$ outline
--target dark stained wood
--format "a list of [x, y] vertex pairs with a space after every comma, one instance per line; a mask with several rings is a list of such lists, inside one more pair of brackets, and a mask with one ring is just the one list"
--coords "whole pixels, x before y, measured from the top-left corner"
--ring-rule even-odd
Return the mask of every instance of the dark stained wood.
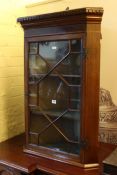
[[59, 12], [46, 14], [33, 16], [18, 18], [17, 22], [20, 22], [24, 28], [30, 28], [40, 26], [42, 27], [47, 26], [58, 26], [70, 24], [76, 24], [76, 20], [78, 24], [79, 23], [85, 23], [87, 21], [91, 22], [95, 21], [95, 23], [99, 23], [101, 22], [101, 18], [103, 13], [103, 8], [97, 7], [86, 7], [88, 8], [84, 8], [72, 10]]
[[80, 15], [78, 16], [82, 15], [85, 15], [86, 17], [86, 14], [92, 15], [94, 17], [95, 15], [98, 19], [97, 15], [97, 13], [99, 17], [99, 15], [102, 16], [103, 10], [103, 8], [97, 7], [85, 7], [87, 8], [82, 8], [73, 10], [65, 11], [58, 12], [45, 14], [32, 16], [18, 18], [17, 21], [17, 22], [21, 22], [20, 23], [33, 21], [42, 20], [57, 18], [64, 17], [70, 17], [76, 15]]
[[[17, 21], [21, 23], [22, 27], [24, 28], [25, 40], [25, 111], [26, 133], [26, 143], [24, 151], [27, 153], [37, 156], [39, 161], [36, 165], [36, 167], [49, 173], [55, 174], [82, 175], [99, 175], [98, 153], [99, 147], [98, 136], [99, 114], [99, 94], [100, 80], [99, 76], [100, 72], [100, 50], [101, 28], [101, 22], [103, 13], [103, 9], [98, 7], [87, 7], [89, 8], [84, 8], [48, 14], [19, 18]], [[83, 50], [85, 51], [85, 55], [83, 59], [82, 74], [82, 81], [81, 85], [82, 89], [81, 94], [81, 135], [80, 137], [81, 141], [86, 143], [86, 146], [81, 149], [79, 156], [73, 155], [66, 153], [58, 152], [51, 149], [42, 148], [38, 146], [30, 145], [28, 140], [29, 134], [29, 121], [30, 115], [28, 105], [29, 101], [28, 92], [28, 77], [29, 73], [28, 66], [28, 54], [29, 50], [28, 45], [29, 42], [50, 41], [54, 40], [71, 39], [77, 39], [82, 37], [83, 45]]]
[[62, 26], [58, 26], [44, 27], [39, 29], [37, 28], [32, 27], [34, 28], [30, 28], [27, 30], [25, 30], [25, 38], [27, 38], [31, 36], [31, 37], [35, 37], [36, 35], [36, 37], [46, 35], [44, 36], [49, 36], [50, 34], [50, 37], [53, 32], [53, 36], [58, 34], [60, 36], [64, 34], [68, 33], [70, 34], [75, 32], [76, 30], [76, 33], [79, 29], [81, 32], [85, 30], [85, 26], [81, 24], [77, 25], [70, 25]]
[[87, 56], [85, 60], [84, 61], [84, 68], [83, 77], [85, 84], [83, 87], [83, 98], [82, 111], [83, 115], [82, 120], [83, 120], [82, 125], [82, 137], [87, 139], [88, 143], [89, 143], [88, 148], [88, 149], [84, 151], [84, 158], [83, 162], [97, 162], [98, 160], [98, 154], [97, 157], [95, 153], [98, 152], [99, 143], [98, 140], [98, 131], [99, 111], [99, 82], [100, 62], [100, 36], [91, 30], [87, 30], [86, 45], [87, 52]]
[[12, 168], [8, 166], [4, 166], [0, 165], [0, 175], [21, 175], [22, 173], [22, 171], [18, 170], [17, 170], [14, 168]]
[[[36, 175], [36, 171], [38, 170], [38, 174], [42, 172], [43, 173], [54, 175], [83, 175], [81, 174], [88, 175], [99, 175], [99, 169], [95, 168], [86, 168], [86, 169], [71, 165], [62, 163], [54, 160], [44, 159], [46, 158], [40, 157], [32, 156], [23, 152], [23, 146], [25, 143], [25, 139], [24, 135], [21, 135], [17, 136], [4, 142], [0, 143], [0, 172], [6, 171], [14, 172], [18, 172], [15, 174], [26, 173], [31, 173]], [[115, 145], [100, 143], [99, 152], [100, 168], [102, 173], [102, 161], [115, 149]]]
[[0, 164], [3, 165], [8, 166], [8, 167], [16, 169], [23, 172], [29, 173], [35, 170], [36, 166], [36, 163], [35, 158], [34, 160], [32, 156], [27, 156], [27, 155], [23, 153], [23, 144], [25, 143], [24, 140], [25, 140], [24, 135], [23, 135], [16, 137], [7, 141], [0, 143]]

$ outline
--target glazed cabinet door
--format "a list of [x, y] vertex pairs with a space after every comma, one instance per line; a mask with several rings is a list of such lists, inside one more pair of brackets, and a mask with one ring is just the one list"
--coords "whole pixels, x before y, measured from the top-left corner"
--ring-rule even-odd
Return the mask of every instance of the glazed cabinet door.
[[79, 38], [67, 39], [62, 40], [60, 39], [43, 41], [38, 39], [34, 40], [29, 39], [27, 42], [28, 50], [27, 58], [28, 58], [27, 70], [28, 74], [27, 79], [27, 89], [26, 89], [28, 96], [26, 97], [28, 102], [27, 104], [28, 122], [28, 144], [33, 147], [37, 147], [43, 149], [47, 148], [54, 151], [80, 155], [81, 143], [80, 131], [81, 127], [81, 111], [82, 89], [82, 62], [84, 54], [83, 51], [83, 41], [82, 37], [77, 37]]

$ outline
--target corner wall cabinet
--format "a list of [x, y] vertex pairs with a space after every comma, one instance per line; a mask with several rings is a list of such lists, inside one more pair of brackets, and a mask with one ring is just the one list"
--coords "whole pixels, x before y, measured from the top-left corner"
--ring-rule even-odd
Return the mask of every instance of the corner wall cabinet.
[[[100, 32], [103, 9], [101, 8], [83, 8], [79, 9], [53, 13], [19, 18], [18, 19], [24, 29], [25, 43], [25, 100], [26, 134], [26, 144], [24, 150], [24, 152], [41, 157], [43, 162], [46, 162], [51, 170], [46, 172], [53, 174], [57, 174], [55, 172], [59, 171], [63, 174], [80, 175], [86, 174], [91, 175], [98, 175], [99, 171], [98, 158], [98, 134], [99, 112], [99, 83], [100, 61], [100, 44], [101, 34]], [[46, 171], [46, 167], [42, 168]]]

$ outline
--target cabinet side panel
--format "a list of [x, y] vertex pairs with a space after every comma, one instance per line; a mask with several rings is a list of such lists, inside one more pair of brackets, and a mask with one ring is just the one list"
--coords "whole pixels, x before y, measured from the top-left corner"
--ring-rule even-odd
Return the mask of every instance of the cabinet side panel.
[[91, 28], [89, 23], [89, 30], [87, 30], [86, 45], [86, 58], [84, 59], [84, 63], [83, 68], [84, 66], [83, 79], [83, 92], [82, 111], [83, 116], [82, 119], [82, 136], [80, 136], [86, 140], [87, 140], [87, 147], [83, 153], [81, 153], [82, 161], [84, 163], [88, 163], [97, 162], [98, 160], [98, 133], [99, 113], [99, 82], [100, 62], [100, 32], [98, 32], [99, 28], [99, 26], [98, 24], [96, 29], [96, 24], [91, 24]]

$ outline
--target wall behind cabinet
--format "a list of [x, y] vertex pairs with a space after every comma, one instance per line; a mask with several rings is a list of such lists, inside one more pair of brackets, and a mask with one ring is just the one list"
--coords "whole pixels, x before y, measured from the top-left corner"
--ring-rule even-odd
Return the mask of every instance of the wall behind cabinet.
[[0, 8], [0, 141], [6, 140], [6, 139], [23, 132], [24, 130], [24, 107], [23, 96], [24, 92], [23, 90], [24, 86], [23, 73], [23, 69], [24, 65], [23, 60], [23, 32], [19, 25], [16, 22], [17, 17], [24, 15], [26, 15], [25, 6], [23, 3], [23, 0], [20, 1], [16, 0], [3, 0], [5, 1], [1, 1]]

